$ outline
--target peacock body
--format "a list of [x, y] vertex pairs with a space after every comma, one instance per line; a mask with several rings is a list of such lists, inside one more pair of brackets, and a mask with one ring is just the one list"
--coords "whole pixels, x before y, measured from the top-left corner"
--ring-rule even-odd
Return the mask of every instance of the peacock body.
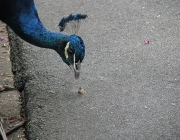
[[[60, 56], [65, 63], [73, 69], [75, 76], [75, 78], [78, 78], [80, 73], [80, 66], [85, 55], [85, 46], [83, 40], [78, 36], [74, 34], [70, 35], [70, 36], [57, 32], [52, 32], [46, 29], [40, 20], [34, 3], [34, 0], [1, 0], [0, 3], [0, 20], [1, 20], [7, 24], [17, 35], [27, 42], [39, 47], [52, 49], [56, 51]], [[88, 15], [84, 15], [78, 14], [77, 15], [73, 15], [66, 17], [68, 18], [65, 17], [60, 21], [59, 26], [64, 29], [67, 22], [74, 20], [75, 21], [80, 21], [78, 20], [83, 19]]]

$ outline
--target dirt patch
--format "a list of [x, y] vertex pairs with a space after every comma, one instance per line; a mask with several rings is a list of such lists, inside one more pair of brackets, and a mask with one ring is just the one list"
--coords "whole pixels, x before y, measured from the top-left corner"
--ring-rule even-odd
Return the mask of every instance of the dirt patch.
[[[4, 130], [7, 132], [9, 130], [17, 124], [21, 122], [22, 121], [21, 112], [21, 104], [20, 99], [19, 101], [20, 96], [19, 92], [16, 91], [13, 86], [14, 85], [13, 76], [11, 69], [10, 53], [7, 36], [6, 25], [1, 22], [0, 23], [0, 122], [2, 122]], [[25, 140], [24, 135], [23, 128], [21, 128], [19, 129], [8, 136], [8, 140]], [[0, 139], [2, 139], [1, 136]]]

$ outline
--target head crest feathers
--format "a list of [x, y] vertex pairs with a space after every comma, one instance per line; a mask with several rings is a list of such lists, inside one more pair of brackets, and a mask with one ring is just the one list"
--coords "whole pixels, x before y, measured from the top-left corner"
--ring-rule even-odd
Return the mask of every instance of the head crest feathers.
[[86, 18], [88, 16], [85, 14], [70, 14], [69, 16], [65, 17], [63, 17], [60, 21], [58, 25], [60, 29], [60, 32], [64, 31], [66, 29], [72, 34], [78, 34], [80, 27], [81, 20]]

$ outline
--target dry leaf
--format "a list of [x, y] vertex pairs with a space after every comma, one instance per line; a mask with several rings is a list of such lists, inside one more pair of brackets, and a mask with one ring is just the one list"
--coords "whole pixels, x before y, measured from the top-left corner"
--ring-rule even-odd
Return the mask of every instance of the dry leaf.
[[1, 33], [5, 31], [1, 29], [0, 32]]

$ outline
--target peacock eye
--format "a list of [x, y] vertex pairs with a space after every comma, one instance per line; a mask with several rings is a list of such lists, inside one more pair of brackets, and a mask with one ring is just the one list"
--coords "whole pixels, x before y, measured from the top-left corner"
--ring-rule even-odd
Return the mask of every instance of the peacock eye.
[[70, 49], [67, 50], [67, 51], [69, 55], [73, 55], [74, 54], [72, 50]]

